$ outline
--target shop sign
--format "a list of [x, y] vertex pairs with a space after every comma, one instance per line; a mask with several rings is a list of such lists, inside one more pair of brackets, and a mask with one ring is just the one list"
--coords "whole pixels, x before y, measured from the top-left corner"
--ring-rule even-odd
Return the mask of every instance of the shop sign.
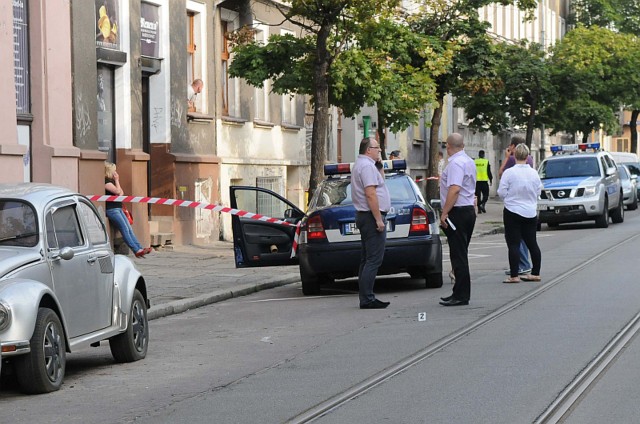
[[141, 54], [148, 57], [159, 58], [159, 38], [160, 33], [159, 16], [159, 7], [148, 3], [142, 2], [141, 5], [141, 16], [140, 20], [141, 30]]
[[99, 47], [118, 50], [120, 49], [119, 16], [120, 12], [118, 5], [118, 0], [95, 0], [96, 39], [96, 46]]

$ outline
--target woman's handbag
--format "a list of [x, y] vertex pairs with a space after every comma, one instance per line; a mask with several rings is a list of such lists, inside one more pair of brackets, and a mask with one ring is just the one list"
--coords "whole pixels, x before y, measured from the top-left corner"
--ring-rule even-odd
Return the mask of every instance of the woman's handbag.
[[131, 214], [125, 206], [123, 205], [122, 209], [124, 214], [128, 220], [129, 224], [132, 225], [134, 221], [132, 216]]

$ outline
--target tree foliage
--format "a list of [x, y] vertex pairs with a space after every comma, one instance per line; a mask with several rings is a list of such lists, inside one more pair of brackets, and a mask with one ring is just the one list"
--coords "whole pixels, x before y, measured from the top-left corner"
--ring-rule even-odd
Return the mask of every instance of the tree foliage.
[[[640, 1], [636, 0], [575, 0], [570, 3], [571, 11], [568, 23], [574, 25], [581, 25], [586, 27], [597, 26], [610, 29], [616, 32], [640, 37]], [[630, 128], [631, 138], [631, 152], [637, 152], [638, 144], [637, 126], [635, 123], [640, 112], [640, 87], [637, 67], [635, 72], [629, 72], [625, 92], [622, 98], [622, 108], [631, 109], [632, 115]], [[629, 44], [625, 46], [630, 50], [638, 50], [638, 39], [631, 37], [626, 40]]]
[[546, 123], [540, 113], [544, 108], [553, 91], [550, 82], [549, 67], [546, 58], [546, 53], [540, 44], [523, 41], [517, 44], [505, 43], [491, 43], [485, 53], [492, 61], [485, 61], [488, 67], [485, 71], [490, 77], [478, 76], [463, 83], [455, 92], [457, 105], [465, 108], [468, 117], [472, 118], [471, 127], [480, 130], [487, 130], [496, 133], [516, 128], [526, 130], [526, 142], [530, 147], [534, 129], [540, 129]]
[[314, 105], [314, 121], [312, 133], [311, 160], [311, 170], [309, 192], [313, 192], [322, 179], [323, 165], [325, 161], [329, 122], [329, 110], [332, 88], [336, 84], [331, 79], [332, 69], [337, 59], [353, 45], [356, 36], [362, 26], [386, 16], [395, 10], [396, 0], [291, 0], [283, 2], [286, 7], [273, 3], [280, 11], [285, 19], [303, 29], [306, 35], [298, 40], [288, 36], [271, 36], [267, 45], [260, 45], [250, 37], [239, 38], [245, 42], [236, 44], [233, 49], [234, 59], [229, 70], [231, 76], [244, 78], [250, 85], [261, 86], [265, 79], [272, 79], [275, 93], [294, 93], [309, 94]]
[[354, 47], [345, 52], [334, 64], [331, 80], [333, 84], [333, 103], [341, 108], [346, 116], [352, 117], [358, 113], [363, 105], [376, 105], [378, 113], [378, 133], [384, 155], [385, 132], [387, 128], [395, 132], [401, 131], [418, 122], [420, 114], [426, 105], [435, 102], [435, 77], [443, 73], [450, 62], [453, 51], [437, 40], [414, 33], [407, 26], [390, 19], [382, 19], [363, 26], [357, 36]]
[[555, 132], [562, 130], [573, 133], [581, 131], [584, 140], [592, 130], [600, 130], [600, 123], [607, 132], [618, 132], [618, 123], [615, 114], [622, 103], [638, 94], [638, 89], [628, 86], [629, 75], [638, 71], [638, 48], [629, 49], [630, 45], [637, 44], [634, 36], [623, 34], [595, 26], [588, 28], [579, 26], [567, 34], [554, 48], [551, 63], [551, 78], [557, 92], [553, 106], [548, 115]]
[[[516, 5], [520, 10], [533, 11], [538, 3], [534, 0], [417, 0], [421, 10], [409, 20], [410, 26], [416, 33], [435, 38], [445, 43], [453, 44], [456, 48], [451, 64], [444, 73], [436, 77], [436, 97], [437, 105], [433, 112], [430, 129], [429, 174], [435, 176], [438, 160], [438, 137], [440, 129], [444, 96], [457, 90], [462, 83], [472, 80], [482, 85], [491, 78], [491, 66], [487, 65], [492, 59], [483, 53], [490, 49], [487, 37], [487, 30], [490, 25], [480, 19], [478, 11], [482, 7], [495, 3], [499, 3], [503, 5]], [[427, 198], [433, 198], [437, 197], [437, 182], [430, 179], [427, 189]]]

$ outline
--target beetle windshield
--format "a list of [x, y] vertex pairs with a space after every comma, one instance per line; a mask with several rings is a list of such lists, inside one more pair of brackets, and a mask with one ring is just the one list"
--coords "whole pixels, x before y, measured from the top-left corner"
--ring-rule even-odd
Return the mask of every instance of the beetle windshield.
[[32, 206], [24, 202], [13, 200], [0, 200], [0, 246], [9, 246], [32, 247], [38, 244], [38, 232], [35, 212]]
[[561, 160], [550, 160], [543, 162], [539, 173], [541, 179], [575, 177], [600, 176], [600, 171], [597, 157], [593, 156], [589, 157], [581, 157], [577, 155], [576, 156], [564, 158]]

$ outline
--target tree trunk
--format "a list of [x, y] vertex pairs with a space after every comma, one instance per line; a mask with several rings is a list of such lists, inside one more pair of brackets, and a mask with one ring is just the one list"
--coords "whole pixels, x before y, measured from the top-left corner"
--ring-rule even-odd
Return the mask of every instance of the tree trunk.
[[[442, 114], [444, 98], [444, 95], [438, 94], [437, 102], [438, 106], [434, 110], [433, 116], [431, 122], [432, 124], [430, 129], [429, 144], [429, 163], [427, 175], [430, 176], [437, 176], [438, 163], [439, 141], [438, 140]], [[439, 180], [428, 180], [426, 193], [427, 201], [438, 198]]]
[[536, 115], [537, 103], [536, 99], [533, 99], [531, 103], [528, 119], [527, 126], [525, 142], [528, 148], [531, 150], [533, 132], [535, 128], [535, 119]]
[[387, 159], [386, 152], [386, 140], [385, 125], [382, 123], [384, 122], [380, 115], [380, 108], [377, 112], [378, 116], [378, 124], [377, 128], [378, 140], [381, 150], [382, 159], [385, 160]]
[[311, 167], [309, 187], [309, 200], [312, 197], [315, 190], [321, 182], [323, 178], [323, 166], [326, 159], [326, 147], [328, 134], [329, 106], [329, 85], [328, 81], [329, 53], [327, 47], [327, 42], [329, 35], [329, 27], [322, 27], [318, 33], [317, 37], [316, 56], [314, 68], [314, 79], [315, 83], [314, 102], [314, 122], [312, 131], [311, 150]]
[[637, 154], [638, 141], [637, 126], [637, 120], [640, 113], [640, 110], [633, 110], [631, 114], [630, 125], [630, 130], [631, 144], [630, 151]]

